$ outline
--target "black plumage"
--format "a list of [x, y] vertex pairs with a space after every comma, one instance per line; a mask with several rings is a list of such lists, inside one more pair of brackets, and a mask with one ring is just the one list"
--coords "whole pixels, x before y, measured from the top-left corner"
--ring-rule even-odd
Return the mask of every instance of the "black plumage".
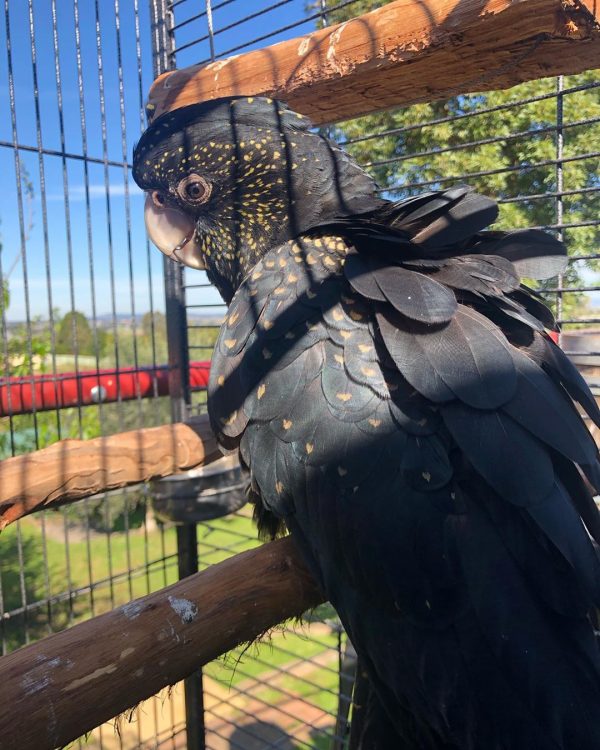
[[[204, 266], [230, 306], [212, 360], [209, 406], [213, 426], [225, 449], [239, 449], [250, 472], [264, 530], [275, 533], [286, 525], [342, 619], [367, 675], [358, 687], [354, 747], [426, 750], [594, 750], [600, 746], [600, 662], [592, 622], [600, 598], [599, 515], [583, 475], [600, 489], [599, 455], [573, 400], [599, 425], [600, 411], [581, 376], [547, 334], [555, 320], [536, 294], [521, 285], [520, 276], [546, 278], [564, 269], [565, 251], [560, 242], [535, 229], [505, 233], [486, 229], [498, 214], [495, 203], [461, 186], [396, 203], [381, 201], [367, 175], [333, 144], [308, 129], [308, 123], [276, 101], [254, 97], [191, 106], [160, 118], [144, 135], [134, 154], [134, 175], [160, 212], [165, 205], [194, 221], [194, 239], [178, 237], [176, 251]], [[181, 188], [196, 179], [202, 200], [187, 199]]]

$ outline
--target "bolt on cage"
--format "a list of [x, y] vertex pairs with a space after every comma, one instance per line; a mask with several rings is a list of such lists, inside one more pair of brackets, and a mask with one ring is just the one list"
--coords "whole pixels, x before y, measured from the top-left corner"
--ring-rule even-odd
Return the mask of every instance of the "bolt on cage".
[[[145, 126], [143, 97], [155, 75], [174, 68], [218, 59], [296, 36], [386, 3], [361, 0], [305, 2], [301, 0], [141, 1], [74, 0], [72, 7], [53, 0], [5, 1], [0, 24], [7, 48], [0, 56], [0, 109], [10, 114], [0, 124], [0, 171], [6, 181], [0, 213], [0, 261], [3, 375], [31, 387], [40, 373], [58, 386], [66, 370], [80, 385], [86, 377], [115, 374], [115, 401], [46, 409], [33, 398], [29, 414], [13, 414], [8, 390], [8, 415], [0, 418], [1, 457], [34, 450], [63, 437], [87, 437], [183, 419], [205, 409], [205, 390], [194, 390], [188, 377], [190, 360], [208, 360], [223, 309], [203, 275], [161, 260], [144, 236], [139, 193], [129, 178], [132, 146]], [[569, 271], [543, 288], [563, 325], [562, 343], [598, 390], [597, 371], [600, 344], [598, 278], [600, 203], [600, 74], [594, 72], [525, 84], [505, 92], [486, 92], [374, 115], [327, 128], [378, 178], [385, 195], [393, 198], [463, 182], [499, 197], [504, 225], [541, 227], [562, 236], [571, 250]], [[152, 512], [153, 488], [114, 492], [18, 523], [0, 537], [0, 634], [2, 653], [172, 582], [178, 577], [256, 544], [246, 509], [225, 518], [175, 526]], [[322, 608], [311, 625], [274, 633], [269, 645], [235, 653], [132, 713], [133, 724], [122, 723], [119, 734], [106, 724], [78, 743], [78, 747], [342, 748], [351, 689], [352, 657], [333, 611]], [[155, 382], [148, 395], [137, 390], [128, 402], [117, 378], [127, 368], [156, 370], [168, 361], [168, 398]]]

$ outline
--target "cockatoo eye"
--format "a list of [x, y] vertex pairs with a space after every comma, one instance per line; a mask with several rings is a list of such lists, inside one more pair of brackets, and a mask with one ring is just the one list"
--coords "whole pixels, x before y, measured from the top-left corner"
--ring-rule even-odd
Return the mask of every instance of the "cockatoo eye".
[[186, 177], [179, 182], [176, 189], [179, 197], [187, 203], [194, 205], [199, 205], [206, 202], [209, 198], [211, 193], [211, 186], [209, 182], [199, 175], [191, 174]]

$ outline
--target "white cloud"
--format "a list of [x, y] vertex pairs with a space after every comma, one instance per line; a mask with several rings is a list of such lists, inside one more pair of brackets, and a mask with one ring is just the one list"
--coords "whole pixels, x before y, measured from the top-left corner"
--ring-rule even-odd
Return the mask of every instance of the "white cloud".
[[[68, 192], [69, 202], [84, 201], [86, 197], [85, 185], [70, 185]], [[99, 199], [105, 199], [107, 190], [103, 182], [98, 184], [90, 184], [88, 188], [90, 200]], [[110, 197], [121, 197], [125, 195], [125, 184], [122, 182], [108, 183], [108, 192]], [[131, 198], [138, 198], [144, 195], [143, 193], [134, 182], [128, 182], [128, 193]], [[46, 201], [64, 201], [64, 194], [62, 193], [49, 193], [46, 197]]]

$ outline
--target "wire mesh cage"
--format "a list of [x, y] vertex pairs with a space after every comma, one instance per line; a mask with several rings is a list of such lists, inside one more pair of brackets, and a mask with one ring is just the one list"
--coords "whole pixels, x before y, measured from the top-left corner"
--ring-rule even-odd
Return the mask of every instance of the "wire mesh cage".
[[[206, 391], [189, 377], [195, 363], [208, 361], [225, 310], [203, 274], [163, 262], [147, 241], [143, 227], [141, 194], [130, 178], [130, 155], [145, 125], [144, 96], [156, 74], [178, 67], [216, 60], [304, 34], [386, 4], [375, 0], [305, 2], [301, 0], [144, 1], [44, 0], [5, 1], [0, 31], [7, 44], [0, 58], [0, 109], [8, 114], [0, 123], [0, 173], [4, 186], [0, 215], [0, 268], [3, 373], [0, 382], [0, 449], [2, 458], [42, 448], [64, 437], [87, 438], [186, 418], [206, 409]], [[600, 325], [597, 266], [600, 213], [600, 75], [589, 73], [531, 82], [506, 91], [492, 91], [385, 112], [328, 127], [326, 133], [344, 145], [377, 179], [385, 197], [399, 198], [463, 182], [500, 199], [500, 227], [541, 227], [564, 238], [570, 250], [569, 271], [540, 290], [551, 302], [563, 327], [561, 342], [597, 389]], [[219, 519], [177, 525], [156, 511], [152, 486], [109, 493], [19, 522], [0, 536], [0, 630], [2, 653], [114, 607], [258, 543], [247, 507]], [[132, 713], [133, 722], [101, 727], [77, 743], [79, 747], [333, 748], [341, 750], [346, 738], [354, 659], [334, 611], [325, 605], [297, 625], [276, 629], [264, 643], [235, 651]]]

